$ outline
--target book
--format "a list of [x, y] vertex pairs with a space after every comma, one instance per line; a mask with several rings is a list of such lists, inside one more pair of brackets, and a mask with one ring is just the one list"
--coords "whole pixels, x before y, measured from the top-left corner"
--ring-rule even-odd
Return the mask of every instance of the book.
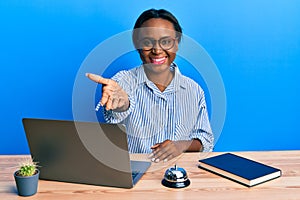
[[281, 176], [281, 170], [249, 159], [230, 153], [225, 153], [220, 155], [200, 160], [199, 161], [199, 168], [201, 168], [229, 179], [247, 186], [249, 187], [271, 180], [277, 178]]

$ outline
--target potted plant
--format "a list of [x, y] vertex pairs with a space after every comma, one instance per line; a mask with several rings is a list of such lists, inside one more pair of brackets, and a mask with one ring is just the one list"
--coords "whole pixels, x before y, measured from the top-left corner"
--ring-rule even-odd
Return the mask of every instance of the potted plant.
[[36, 161], [35, 163], [32, 159], [28, 159], [21, 163], [20, 162], [19, 169], [14, 173], [14, 177], [16, 182], [17, 189], [20, 196], [31, 196], [35, 194], [36, 194], [38, 185], [39, 173], [40, 173], [38, 169], [36, 168], [38, 167]]

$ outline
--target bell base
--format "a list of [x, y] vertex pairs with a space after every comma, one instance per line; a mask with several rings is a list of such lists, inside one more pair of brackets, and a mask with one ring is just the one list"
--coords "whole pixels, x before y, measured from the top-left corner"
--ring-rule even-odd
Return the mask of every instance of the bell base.
[[162, 181], [162, 185], [163, 185], [170, 188], [182, 188], [186, 187], [190, 185], [190, 181], [188, 178], [186, 181], [182, 182], [170, 182], [164, 179]]

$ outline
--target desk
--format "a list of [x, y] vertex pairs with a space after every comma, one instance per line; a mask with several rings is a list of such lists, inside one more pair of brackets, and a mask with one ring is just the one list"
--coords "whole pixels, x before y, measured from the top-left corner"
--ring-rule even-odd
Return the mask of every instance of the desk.
[[[197, 160], [202, 156], [208, 157], [220, 154], [221, 153], [210, 153], [206, 155], [202, 153], [186, 153], [176, 160], [178, 166], [185, 168], [191, 181], [191, 185], [187, 188], [177, 189], [167, 188], [161, 185], [161, 180], [166, 169], [174, 163], [168, 163], [168, 166], [161, 167], [154, 164], [133, 189], [125, 189], [78, 184], [39, 180], [39, 186], [37, 195], [25, 198], [28, 200], [34, 199], [43, 200], [55, 199], [56, 200], [69, 200], [67, 199], [78, 200], [101, 199], [105, 200], [110, 199], [136, 199], [140, 200], [153, 199], [195, 199], [199, 200], [206, 199], [216, 200], [225, 199], [231, 200], [236, 199], [253, 199], [257, 200], [262, 199], [282, 200], [291, 199], [300, 199], [300, 151], [271, 151], [267, 152], [233, 152], [236, 154], [282, 169], [282, 175], [280, 178], [249, 188], [229, 180], [203, 170], [197, 167]], [[6, 156], [2, 155], [0, 158], [0, 200], [25, 199], [17, 195], [13, 174], [19, 161], [28, 156]]]

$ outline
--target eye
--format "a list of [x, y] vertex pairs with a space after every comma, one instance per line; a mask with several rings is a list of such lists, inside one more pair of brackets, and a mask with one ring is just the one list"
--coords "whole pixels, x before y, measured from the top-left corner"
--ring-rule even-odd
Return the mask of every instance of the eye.
[[144, 39], [141, 41], [141, 45], [145, 47], [152, 47], [152, 41], [149, 39]]
[[172, 45], [173, 41], [171, 38], [165, 38], [161, 40], [160, 43], [162, 46], [168, 46]]

